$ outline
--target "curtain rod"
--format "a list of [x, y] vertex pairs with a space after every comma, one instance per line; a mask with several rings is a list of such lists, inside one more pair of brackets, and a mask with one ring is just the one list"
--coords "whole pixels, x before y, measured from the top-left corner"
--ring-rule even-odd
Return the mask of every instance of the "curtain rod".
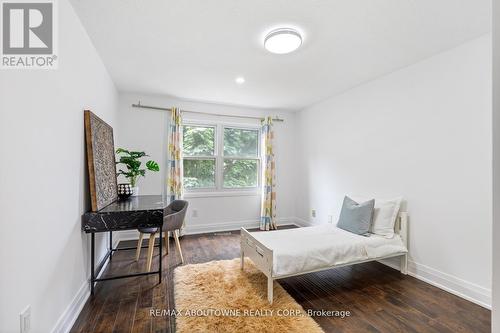
[[[212, 113], [199, 111], [181, 110], [183, 112], [193, 113], [200, 114], [205, 114], [209, 115], [227, 117], [239, 118], [254, 119], [263, 120], [266, 118], [260, 117], [251, 116], [235, 115], [226, 114]], [[171, 111], [171, 109], [170, 108], [166, 108], [158, 107], [154, 106], [142, 105], [140, 101], [139, 100], [137, 104], [132, 104], [132, 107], [158, 110], [167, 111]], [[275, 117], [271, 120], [278, 122], [284, 122], [284, 119], [282, 119], [278, 117]]]

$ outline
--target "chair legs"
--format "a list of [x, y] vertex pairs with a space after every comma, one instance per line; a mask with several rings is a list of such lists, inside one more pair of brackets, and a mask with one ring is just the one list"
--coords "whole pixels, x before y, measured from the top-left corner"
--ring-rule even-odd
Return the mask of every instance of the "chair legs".
[[139, 259], [142, 245], [143, 239], [144, 234], [142, 233], [140, 233], [138, 242], [137, 246], [136, 255], [136, 261], [140, 260]]
[[154, 247], [155, 239], [155, 233], [151, 234], [150, 235], [148, 244], [148, 248], [147, 267], [147, 271], [149, 272], [151, 269], [152, 260]]
[[165, 240], [166, 254], [170, 253], [169, 252], [169, 243], [170, 235], [170, 231], [166, 231], [165, 234]]
[[[147, 264], [147, 271], [149, 272], [151, 269], [153, 253], [154, 249], [155, 239], [156, 234], [150, 234], [148, 243]], [[179, 230], [174, 230], [176, 231], [172, 231], [181, 260], [181, 263], [184, 264], [184, 261], [180, 244], [179, 237]], [[140, 254], [144, 236], [144, 234], [140, 232], [136, 253], [136, 261], [138, 261], [140, 257]], [[168, 255], [169, 244], [170, 232], [165, 232], [165, 251]]]
[[181, 263], [184, 264], [184, 261], [180, 244], [179, 239], [179, 230], [176, 230], [172, 233], [174, 233], [174, 236], [177, 247], [181, 258]]

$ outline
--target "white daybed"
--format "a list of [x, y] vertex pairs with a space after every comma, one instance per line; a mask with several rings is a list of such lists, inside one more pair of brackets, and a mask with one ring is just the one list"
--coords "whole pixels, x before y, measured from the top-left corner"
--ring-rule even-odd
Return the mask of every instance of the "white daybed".
[[395, 223], [395, 234], [393, 238], [389, 239], [373, 234], [368, 237], [357, 235], [336, 227], [330, 223], [311, 227], [287, 229], [265, 232], [248, 232], [245, 228], [241, 228], [241, 269], [244, 269], [244, 256], [249, 257], [255, 265], [259, 269], [268, 277], [268, 300], [272, 305], [273, 299], [273, 281], [278, 279], [350, 265], [400, 256], [401, 260], [401, 273], [407, 274], [407, 258], [408, 218], [406, 212], [400, 212]]

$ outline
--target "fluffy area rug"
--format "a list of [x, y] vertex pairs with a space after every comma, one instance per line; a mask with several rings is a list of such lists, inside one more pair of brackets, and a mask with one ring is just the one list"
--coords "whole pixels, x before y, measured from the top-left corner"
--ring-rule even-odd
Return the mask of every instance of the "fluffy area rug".
[[233, 259], [181, 266], [174, 270], [174, 290], [177, 332], [270, 332], [324, 332], [321, 328], [285, 290], [276, 281], [274, 285], [274, 303], [270, 306], [267, 300], [267, 277], [257, 269], [250, 260], [246, 259], [244, 272], [240, 268], [240, 259]]

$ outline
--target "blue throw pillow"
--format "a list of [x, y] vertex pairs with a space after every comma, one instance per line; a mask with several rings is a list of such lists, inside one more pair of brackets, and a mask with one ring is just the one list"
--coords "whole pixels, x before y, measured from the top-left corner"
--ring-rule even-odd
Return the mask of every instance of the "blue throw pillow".
[[363, 235], [367, 235], [369, 232], [373, 217], [374, 207], [375, 201], [374, 199], [367, 201], [363, 203], [358, 203], [347, 196], [345, 196], [342, 208], [337, 227], [356, 234]]

